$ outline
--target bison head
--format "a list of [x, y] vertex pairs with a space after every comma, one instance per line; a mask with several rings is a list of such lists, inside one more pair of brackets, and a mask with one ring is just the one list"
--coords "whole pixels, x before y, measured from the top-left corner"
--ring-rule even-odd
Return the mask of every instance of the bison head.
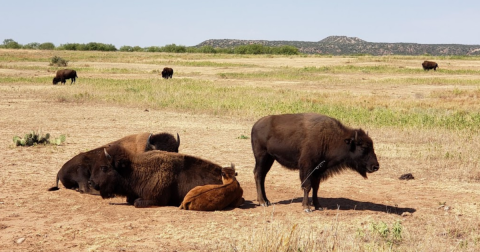
[[376, 155], [374, 151], [373, 142], [371, 138], [364, 131], [360, 129], [355, 131], [354, 135], [350, 138], [344, 140], [347, 145], [348, 145], [349, 153], [348, 157], [345, 161], [347, 166], [355, 170], [359, 173], [365, 178], [367, 178], [367, 173], [373, 173], [379, 169], [379, 164]]
[[89, 183], [94, 189], [100, 191], [101, 198], [111, 198], [117, 195], [129, 195], [127, 178], [130, 171], [130, 160], [125, 150], [118, 146], [114, 145], [107, 148], [104, 148], [104, 152], [97, 157], [92, 169], [92, 171]]
[[60, 81], [59, 78], [55, 77], [53, 79], [53, 84], [55, 85]]

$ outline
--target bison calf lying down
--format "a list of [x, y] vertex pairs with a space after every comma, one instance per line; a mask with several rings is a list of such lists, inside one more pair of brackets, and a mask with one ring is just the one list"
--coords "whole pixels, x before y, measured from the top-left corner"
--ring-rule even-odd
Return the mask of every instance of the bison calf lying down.
[[203, 211], [209, 211], [222, 210], [228, 207], [235, 208], [243, 204], [244, 202], [243, 195], [243, 191], [239, 183], [236, 179], [236, 175], [234, 164], [230, 167], [222, 168], [222, 177], [223, 185], [211, 185], [197, 186], [187, 193], [179, 209]]
[[104, 148], [110, 145], [119, 145], [129, 151], [130, 155], [132, 155], [152, 150], [160, 150], [172, 152], [177, 152], [180, 144], [180, 139], [178, 135], [176, 140], [173, 135], [166, 133], [161, 133], [153, 135], [150, 133], [142, 133], [138, 134], [130, 135], [87, 152], [83, 152], [75, 156], [64, 164], [57, 174], [56, 181], [56, 185], [48, 190], [51, 191], [59, 190], [58, 184], [59, 179], [65, 187], [69, 189], [78, 189], [79, 192], [83, 193], [98, 194], [98, 192], [89, 186], [88, 182], [91, 175], [92, 166], [97, 158], [104, 155]]
[[132, 204], [136, 207], [165, 206], [179, 206], [188, 192], [194, 187], [209, 184], [222, 184], [221, 175], [222, 168], [218, 165], [206, 160], [191, 156], [161, 151], [151, 151], [132, 156], [125, 155], [126, 150], [117, 144], [106, 148], [102, 158], [97, 159], [92, 171], [90, 183], [95, 189], [100, 191], [100, 195], [104, 198], [111, 198], [115, 196], [126, 196], [128, 204]]
[[428, 61], [424, 61], [422, 64], [423, 69], [426, 71], [432, 69], [434, 69], [435, 72], [437, 67], [438, 69], [438, 64], [436, 62]]
[[313, 189], [312, 201], [315, 209], [321, 209], [317, 196], [320, 182], [348, 168], [357, 172], [367, 179], [367, 174], [377, 171], [379, 167], [372, 140], [362, 129], [353, 129], [345, 126], [336, 119], [323, 115], [311, 113], [299, 114], [270, 115], [259, 119], [254, 125], [251, 132], [251, 142], [255, 160], [254, 176], [257, 190], [257, 201], [264, 206], [271, 205], [265, 194], [265, 177], [275, 160], [288, 169], [299, 170], [301, 183], [304, 193], [302, 205], [306, 212], [311, 211], [308, 199], [309, 191]]
[[71, 79], [71, 84], [74, 83], [76, 78], [78, 78], [77, 74], [75, 70], [67, 69], [62, 69], [64, 70], [59, 70], [56, 72], [56, 76], [53, 79], [53, 84], [56, 85], [59, 81], [61, 84], [65, 84], [66, 83], [66, 79]]
[[162, 72], [162, 77], [166, 79], [174, 77], [173, 76], [173, 69], [168, 67], [165, 67]]

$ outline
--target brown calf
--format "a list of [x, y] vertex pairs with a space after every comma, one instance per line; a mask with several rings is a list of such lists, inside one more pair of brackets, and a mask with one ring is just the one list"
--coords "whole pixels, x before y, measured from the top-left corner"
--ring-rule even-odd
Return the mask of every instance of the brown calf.
[[234, 165], [232, 163], [231, 167], [226, 167], [222, 168], [222, 177], [223, 185], [211, 185], [197, 186], [187, 193], [179, 209], [203, 211], [209, 211], [222, 210], [228, 207], [235, 208], [243, 204], [244, 203], [243, 194], [243, 189], [241, 188], [239, 183], [236, 179], [236, 174]]

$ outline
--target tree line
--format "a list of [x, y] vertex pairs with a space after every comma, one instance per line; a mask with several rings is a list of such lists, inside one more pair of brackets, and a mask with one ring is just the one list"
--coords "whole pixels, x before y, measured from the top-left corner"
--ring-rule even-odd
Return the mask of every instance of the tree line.
[[118, 49], [113, 44], [108, 44], [92, 42], [86, 44], [76, 43], [68, 43], [57, 46], [50, 42], [40, 43], [35, 42], [22, 45], [12, 39], [5, 39], [0, 46], [0, 48], [11, 49], [23, 49], [46, 50], [62, 50], [85, 51], [111, 51], [134, 52], [157, 52], [180, 53], [207, 53], [214, 54], [218, 53], [227, 54], [268, 54], [291, 55], [296, 55], [300, 54], [298, 48], [290, 45], [274, 46], [267, 46], [259, 44], [242, 45], [229, 48], [215, 48], [209, 45], [198, 47], [193, 46], [189, 47], [181, 45], [171, 44], [164, 46], [152, 46], [148, 47], [132, 46], [123, 46]]

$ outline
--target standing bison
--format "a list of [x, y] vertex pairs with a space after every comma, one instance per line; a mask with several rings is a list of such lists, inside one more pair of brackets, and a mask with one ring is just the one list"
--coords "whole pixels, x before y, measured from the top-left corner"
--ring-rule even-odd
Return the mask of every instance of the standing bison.
[[78, 78], [77, 74], [75, 70], [67, 69], [62, 69], [64, 70], [59, 70], [56, 72], [56, 76], [53, 79], [53, 84], [56, 85], [59, 81], [61, 84], [65, 84], [66, 83], [66, 79], [71, 79], [71, 84], [75, 83], [75, 79]]
[[377, 171], [379, 167], [372, 140], [362, 129], [352, 129], [345, 126], [336, 119], [323, 115], [311, 113], [299, 114], [272, 115], [261, 118], [254, 124], [251, 134], [251, 140], [255, 161], [254, 176], [256, 183], [258, 203], [264, 206], [271, 205], [265, 194], [265, 177], [275, 160], [288, 169], [299, 170], [301, 183], [304, 193], [302, 205], [306, 212], [310, 212], [310, 204], [308, 200], [309, 191], [313, 189], [312, 198], [315, 209], [322, 209], [318, 200], [318, 191], [320, 182], [348, 168], [356, 171], [366, 179], [368, 174]]
[[165, 67], [162, 72], [162, 77], [166, 79], [174, 77], [173, 76], [173, 69], [168, 67]]
[[92, 171], [90, 183], [95, 189], [100, 191], [100, 195], [104, 198], [111, 198], [115, 196], [126, 196], [127, 203], [139, 208], [154, 206], [179, 206], [188, 192], [194, 187], [209, 184], [222, 184], [221, 175], [222, 167], [209, 161], [191, 156], [161, 151], [151, 151], [139, 154], [133, 156], [129, 156], [124, 148], [118, 145], [113, 145], [105, 149], [104, 154], [101, 158], [97, 159]]
[[243, 190], [236, 178], [237, 172], [236, 174], [234, 165], [232, 163], [231, 167], [226, 167], [222, 168], [222, 177], [223, 185], [211, 185], [197, 186], [188, 192], [180, 206], [180, 209], [203, 211], [209, 211], [222, 210], [226, 208], [234, 208], [238, 207], [244, 203]]
[[424, 61], [422, 64], [423, 69], [426, 71], [432, 69], [434, 69], [435, 72], [437, 67], [438, 69], [438, 64], [436, 62], [430, 61]]
[[89, 186], [88, 182], [90, 178], [93, 164], [97, 158], [104, 154], [104, 148], [110, 145], [120, 145], [127, 149], [131, 155], [152, 150], [160, 150], [172, 152], [177, 152], [180, 144], [180, 139], [177, 133], [177, 140], [170, 133], [161, 133], [153, 135], [150, 133], [142, 133], [138, 134], [130, 135], [113, 142], [87, 152], [83, 152], [75, 156], [64, 164], [57, 174], [56, 181], [56, 185], [48, 190], [51, 191], [59, 190], [58, 184], [59, 179], [67, 189], [72, 189], [77, 190], [81, 193], [98, 194], [98, 192]]

